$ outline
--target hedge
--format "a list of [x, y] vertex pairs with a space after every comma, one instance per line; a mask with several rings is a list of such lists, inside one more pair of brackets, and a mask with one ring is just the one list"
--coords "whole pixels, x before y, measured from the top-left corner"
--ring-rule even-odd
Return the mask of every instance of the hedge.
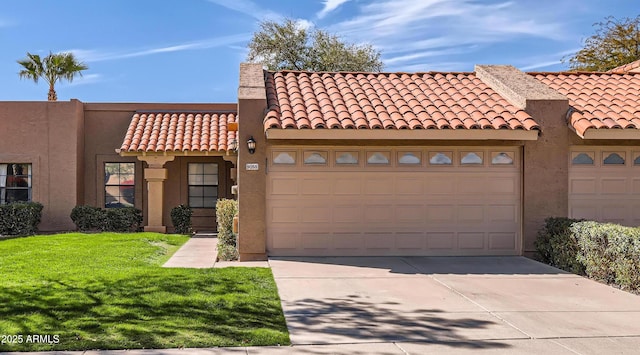
[[0, 235], [25, 236], [36, 234], [38, 230], [37, 227], [41, 220], [43, 205], [37, 202], [16, 202], [0, 206]]
[[546, 219], [544, 227], [540, 230], [534, 243], [538, 253], [538, 260], [558, 268], [580, 275], [585, 275], [585, 267], [577, 259], [578, 247], [577, 240], [570, 230], [571, 225], [581, 220], [559, 217], [551, 217]]
[[122, 232], [136, 232], [140, 230], [143, 222], [142, 211], [133, 207], [115, 208], [104, 209], [96, 207], [83, 205], [74, 207], [71, 213], [71, 218], [79, 231], [99, 231]]
[[216, 214], [218, 233], [218, 259], [223, 260], [235, 260], [238, 258], [237, 245], [237, 237], [233, 231], [233, 220], [238, 211], [237, 201], [229, 199], [221, 199], [217, 201], [216, 208]]
[[565, 218], [548, 218], [544, 227], [539, 233], [536, 247], [540, 261], [542, 261], [570, 272], [578, 273], [603, 282], [615, 285], [623, 289], [635, 292], [640, 292], [640, 228], [623, 226], [615, 224], [573, 220]]
[[170, 214], [174, 228], [176, 233], [186, 235], [191, 234], [192, 230], [192, 223], [191, 219], [193, 211], [190, 207], [182, 204], [171, 209]]
[[623, 289], [640, 291], [640, 229], [635, 227], [627, 227], [619, 225], [593, 222], [578, 222], [571, 226], [571, 232], [577, 236], [579, 251], [576, 259], [585, 266], [588, 276], [597, 280], [617, 285]]

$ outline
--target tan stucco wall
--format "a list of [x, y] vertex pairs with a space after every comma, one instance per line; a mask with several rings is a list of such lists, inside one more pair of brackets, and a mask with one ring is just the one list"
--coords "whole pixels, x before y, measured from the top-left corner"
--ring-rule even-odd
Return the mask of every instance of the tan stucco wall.
[[[121, 145], [132, 116], [137, 111], [170, 111], [237, 110], [237, 104], [171, 104], [149, 103], [85, 103], [84, 107], [85, 113], [85, 165], [84, 169], [85, 179], [84, 195], [86, 204], [103, 207], [104, 203], [103, 179], [105, 162], [136, 162], [136, 184], [135, 205], [143, 210], [146, 225], [147, 207], [147, 190], [143, 175], [143, 170], [147, 165], [135, 157], [121, 157], [116, 151]], [[187, 204], [186, 171], [186, 162], [217, 162], [221, 168], [219, 172], [220, 176], [219, 197], [230, 197], [230, 187], [226, 170], [221, 167], [228, 166], [220, 157], [178, 157], [174, 161], [166, 163], [165, 167], [168, 171], [168, 179], [164, 182], [163, 224], [168, 227], [168, 231], [173, 231], [170, 215], [170, 209], [182, 203]], [[195, 210], [194, 215], [194, 227], [201, 230], [210, 230], [215, 229], [215, 215], [213, 210], [203, 211]]]
[[39, 227], [41, 231], [71, 230], [75, 228], [69, 216], [73, 207], [83, 199], [79, 192], [83, 185], [82, 169], [83, 153], [83, 116], [82, 103], [75, 99], [67, 102], [0, 102], [0, 162], [10, 163], [15, 162], [32, 164], [32, 200], [44, 204], [43, 216]]
[[569, 138], [572, 133], [567, 126], [564, 118], [569, 107], [568, 102], [560, 101], [546, 101], [532, 101], [527, 103], [526, 111], [541, 125], [542, 131], [537, 141], [525, 142], [524, 150], [523, 191], [523, 251], [525, 255], [530, 256], [535, 252], [534, 242], [547, 217], [561, 217], [567, 215], [568, 205], [568, 170]]
[[[238, 110], [239, 122], [238, 141], [239, 145], [238, 164], [238, 178], [239, 192], [238, 196], [239, 208], [239, 219], [238, 248], [241, 261], [256, 260], [264, 260], [266, 256], [266, 226], [265, 222], [266, 214], [266, 138], [264, 134], [263, 119], [266, 107], [266, 99], [264, 79], [264, 73], [260, 64], [241, 64], [240, 73], [240, 86], [238, 94], [239, 99]], [[256, 150], [254, 154], [249, 154], [246, 143], [252, 135], [256, 141]], [[246, 171], [246, 163], [259, 163], [259, 171]]]

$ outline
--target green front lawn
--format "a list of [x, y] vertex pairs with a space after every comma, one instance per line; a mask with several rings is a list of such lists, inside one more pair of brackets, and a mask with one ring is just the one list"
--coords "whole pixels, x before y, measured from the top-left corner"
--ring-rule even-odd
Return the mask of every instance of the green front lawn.
[[38, 236], [0, 241], [0, 351], [22, 351], [157, 348], [236, 346], [289, 344], [289, 338], [276, 287], [270, 269], [261, 268], [189, 269], [171, 269], [160, 267], [188, 238], [183, 236], [150, 233], [122, 234], [111, 233], [91, 234], [72, 233], [48, 236]]

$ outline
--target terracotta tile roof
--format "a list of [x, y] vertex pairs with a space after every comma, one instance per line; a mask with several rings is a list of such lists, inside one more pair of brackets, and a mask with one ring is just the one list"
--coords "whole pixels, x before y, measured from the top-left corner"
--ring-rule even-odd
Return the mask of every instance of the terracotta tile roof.
[[137, 112], [133, 115], [120, 151], [137, 152], [188, 151], [226, 151], [236, 136], [236, 132], [227, 130], [227, 123], [236, 122], [237, 117], [235, 112]]
[[567, 97], [571, 106], [571, 110], [568, 123], [573, 126], [579, 135], [584, 136], [586, 129], [620, 129], [625, 128], [640, 129], [640, 73], [632, 74], [586, 73], [566, 72], [568, 73], [528, 73], [534, 77]]
[[636, 60], [636, 61], [617, 67], [612, 69], [606, 72], [609, 73], [624, 74], [632, 72], [640, 72], [640, 60]]
[[537, 124], [527, 113], [511, 104], [471, 73], [318, 73], [284, 71], [266, 73], [266, 89], [269, 109], [264, 119], [264, 128], [311, 129], [325, 128], [334, 129], [519, 129], [530, 130], [539, 128]]

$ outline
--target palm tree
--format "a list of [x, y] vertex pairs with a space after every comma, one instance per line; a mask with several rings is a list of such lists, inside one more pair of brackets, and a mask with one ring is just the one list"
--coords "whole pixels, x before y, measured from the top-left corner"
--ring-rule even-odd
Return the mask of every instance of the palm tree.
[[57, 95], [55, 89], [55, 83], [60, 80], [65, 79], [71, 83], [76, 75], [82, 76], [81, 71], [88, 69], [88, 66], [77, 60], [72, 53], [51, 53], [42, 59], [39, 55], [27, 52], [27, 57], [17, 61], [24, 68], [19, 73], [19, 77], [33, 80], [36, 84], [41, 77], [49, 83], [48, 101], [57, 101]]

